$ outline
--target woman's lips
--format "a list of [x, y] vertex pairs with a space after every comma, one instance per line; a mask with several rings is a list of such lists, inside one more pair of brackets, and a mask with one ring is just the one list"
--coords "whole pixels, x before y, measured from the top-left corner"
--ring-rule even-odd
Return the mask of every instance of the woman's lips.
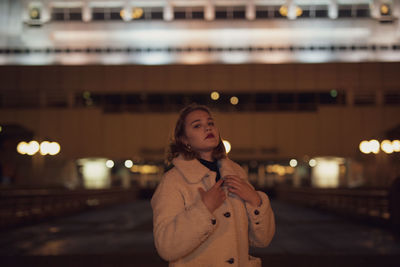
[[215, 136], [212, 134], [208, 134], [206, 137], [206, 139], [210, 138], [214, 138]]

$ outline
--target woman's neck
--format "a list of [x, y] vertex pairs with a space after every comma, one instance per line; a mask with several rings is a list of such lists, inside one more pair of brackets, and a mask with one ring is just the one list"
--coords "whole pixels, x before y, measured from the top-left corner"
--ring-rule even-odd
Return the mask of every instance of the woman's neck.
[[208, 161], [212, 162], [214, 160], [212, 156], [212, 151], [208, 152], [200, 152], [199, 154], [200, 158], [205, 160]]

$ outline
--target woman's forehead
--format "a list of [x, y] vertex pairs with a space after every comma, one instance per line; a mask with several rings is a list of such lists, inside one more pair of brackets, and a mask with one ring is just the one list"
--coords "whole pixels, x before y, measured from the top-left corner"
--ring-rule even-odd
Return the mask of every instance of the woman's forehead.
[[186, 118], [187, 121], [190, 122], [197, 120], [207, 120], [212, 119], [211, 115], [207, 112], [203, 110], [195, 110], [188, 114]]

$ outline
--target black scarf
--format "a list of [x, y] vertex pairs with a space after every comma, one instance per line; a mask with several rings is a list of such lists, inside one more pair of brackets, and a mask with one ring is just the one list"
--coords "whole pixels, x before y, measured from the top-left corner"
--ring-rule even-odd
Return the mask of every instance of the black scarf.
[[216, 172], [216, 181], [217, 183], [220, 178], [220, 174], [218, 166], [218, 161], [216, 160], [212, 162], [199, 158], [198, 161], [210, 170]]

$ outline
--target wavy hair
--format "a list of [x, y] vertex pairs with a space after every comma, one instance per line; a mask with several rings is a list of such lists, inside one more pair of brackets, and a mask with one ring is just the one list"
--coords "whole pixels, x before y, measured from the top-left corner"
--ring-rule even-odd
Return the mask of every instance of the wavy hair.
[[[187, 106], [180, 111], [179, 117], [176, 123], [173, 137], [172, 137], [168, 147], [166, 158], [167, 163], [171, 164], [173, 159], [177, 157], [181, 154], [187, 160], [189, 160], [200, 157], [198, 153], [190, 149], [183, 143], [182, 138], [186, 135], [185, 130], [185, 125], [186, 117], [192, 112], [197, 110], [201, 110], [207, 112], [211, 117], [211, 113], [208, 107], [194, 103]], [[226, 152], [221, 138], [219, 135], [219, 141], [218, 145], [214, 149], [212, 154], [213, 158], [219, 160], [226, 157]]]

